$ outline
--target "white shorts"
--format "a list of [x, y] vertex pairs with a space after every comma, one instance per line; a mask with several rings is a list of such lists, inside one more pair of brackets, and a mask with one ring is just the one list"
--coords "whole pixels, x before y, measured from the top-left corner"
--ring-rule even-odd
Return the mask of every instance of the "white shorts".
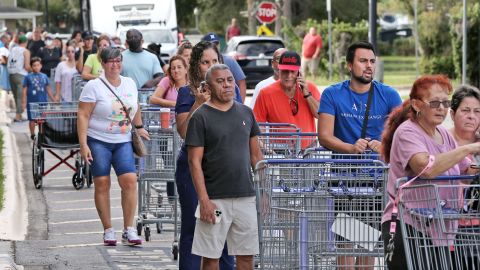
[[215, 259], [220, 258], [224, 247], [225, 239], [227, 242], [228, 250], [228, 254], [232, 256], [239, 255], [254, 255], [259, 253], [258, 228], [256, 206], [256, 197], [249, 197], [218, 199], [211, 200], [216, 204], [218, 210], [222, 212], [220, 223], [216, 224], [206, 223], [197, 218], [192, 249], [192, 253], [203, 257]]

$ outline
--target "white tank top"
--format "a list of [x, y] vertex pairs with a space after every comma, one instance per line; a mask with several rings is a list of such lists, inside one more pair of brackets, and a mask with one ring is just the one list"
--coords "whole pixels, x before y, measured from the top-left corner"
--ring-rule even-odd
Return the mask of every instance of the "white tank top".
[[27, 75], [28, 73], [24, 66], [24, 51], [26, 50], [24, 47], [16, 46], [15, 47], [11, 49], [10, 54], [8, 58], [8, 64], [7, 66], [9, 74], [16, 74]]

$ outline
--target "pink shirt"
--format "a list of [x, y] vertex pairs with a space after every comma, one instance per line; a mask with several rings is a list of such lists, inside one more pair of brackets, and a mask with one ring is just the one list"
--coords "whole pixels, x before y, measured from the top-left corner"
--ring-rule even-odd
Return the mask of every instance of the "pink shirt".
[[[409, 168], [408, 163], [415, 154], [425, 152], [434, 155], [447, 152], [455, 149], [457, 145], [452, 135], [442, 126], [437, 126], [437, 129], [441, 135], [444, 143], [440, 144], [436, 143], [430, 136], [428, 136], [420, 126], [411, 120], [407, 120], [399, 126], [395, 132], [391, 149], [390, 158], [390, 166], [387, 186], [388, 200], [382, 219], [382, 223], [391, 220], [391, 216], [396, 194], [395, 183], [397, 179], [408, 176], [413, 177], [417, 175]], [[449, 205], [457, 200], [462, 191], [452, 187], [453, 188], [439, 188], [439, 194], [440, 198], [446, 201], [445, 208], [457, 208], [459, 204]], [[403, 197], [406, 201], [421, 199], [426, 199], [426, 193], [433, 193], [432, 188], [404, 189]], [[463, 161], [446, 171], [441, 175], [458, 175], [465, 170], [470, 164], [470, 160], [466, 157]], [[408, 203], [405, 206], [411, 209], [426, 208], [435, 208], [436, 202], [426, 200], [422, 202]], [[429, 229], [427, 233], [434, 238], [447, 239], [441, 232], [433, 230], [439, 228], [441, 224], [430, 224]], [[461, 184], [457, 181], [422, 181], [415, 180], [409, 186], [432, 183], [443, 185], [450, 183], [454, 185]], [[407, 223], [418, 229], [421, 225], [413, 221], [409, 215], [401, 218]], [[457, 222], [449, 222], [448, 220], [446, 225], [452, 230], [456, 230]], [[446, 245], [445, 241], [436, 241], [432, 241], [437, 245]]]
[[158, 86], [162, 86], [161, 87], [166, 90], [163, 97], [161, 98], [167, 99], [165, 100], [176, 101], [177, 100], [178, 92], [174, 84], [173, 87], [170, 83], [170, 80], [168, 76], [166, 76], [159, 82]]

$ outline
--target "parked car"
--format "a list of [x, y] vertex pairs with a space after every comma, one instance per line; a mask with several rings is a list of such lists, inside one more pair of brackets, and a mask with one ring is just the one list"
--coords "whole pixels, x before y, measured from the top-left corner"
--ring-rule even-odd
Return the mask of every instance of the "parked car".
[[257, 83], [273, 75], [273, 70], [271, 67], [271, 63], [274, 51], [285, 46], [281, 38], [277, 37], [235, 36], [229, 41], [225, 50], [226, 54], [231, 56], [238, 62], [246, 76], [247, 89], [253, 89]]

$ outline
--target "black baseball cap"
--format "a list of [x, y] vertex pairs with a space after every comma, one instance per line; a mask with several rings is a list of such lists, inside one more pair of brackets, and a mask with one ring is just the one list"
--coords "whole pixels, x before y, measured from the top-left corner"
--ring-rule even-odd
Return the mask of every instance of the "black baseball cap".
[[301, 64], [301, 59], [299, 55], [296, 52], [292, 51], [285, 51], [281, 56], [279, 62], [278, 69], [281, 70], [287, 70], [296, 71], [300, 70]]
[[93, 39], [93, 34], [89, 31], [83, 31], [81, 35], [83, 40], [92, 39]]

